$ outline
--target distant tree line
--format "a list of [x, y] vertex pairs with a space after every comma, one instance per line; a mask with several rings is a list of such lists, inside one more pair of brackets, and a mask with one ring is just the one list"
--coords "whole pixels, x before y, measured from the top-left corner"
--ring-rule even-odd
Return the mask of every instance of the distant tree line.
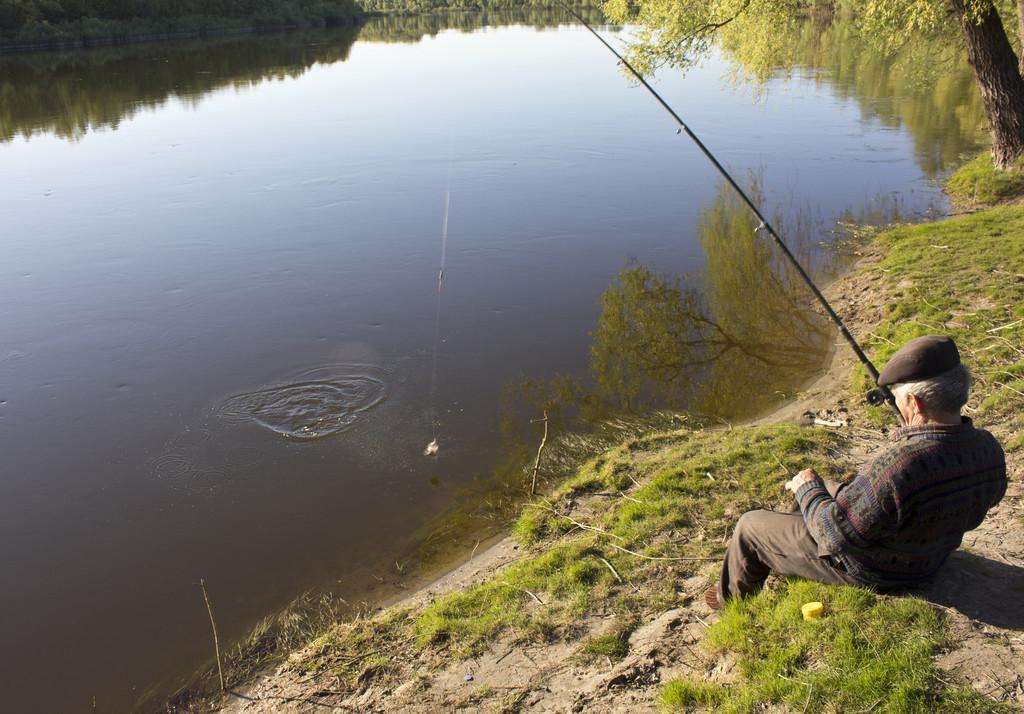
[[[565, 11], [557, 0], [361, 0], [360, 4], [366, 12], [401, 12], [414, 13], [440, 11], [483, 11], [522, 10], [539, 8], [554, 9], [564, 16]], [[602, 3], [598, 0], [568, 0], [568, 4], [577, 8], [599, 8]]]
[[[565, 13], [555, 0], [0, 0], [0, 53], [5, 51], [117, 44], [140, 40], [204, 36], [243, 30], [265, 30], [287, 27], [320, 27], [350, 24], [367, 14], [390, 13], [418, 13], [444, 11], [498, 11], [547, 9]], [[598, 8], [598, 0], [569, 0], [578, 8]]]
[[[359, 39], [380, 42], [415, 42], [426, 36], [433, 36], [444, 30], [455, 30], [471, 32], [482, 27], [512, 25], [528, 26], [538, 29], [545, 29], [575, 22], [560, 5], [551, 6], [541, 3], [530, 4], [519, 8], [494, 8], [490, 5], [484, 10], [469, 8], [453, 9], [446, 5], [415, 10], [410, 9], [407, 2], [397, 2], [392, 6], [378, 5], [372, 12], [381, 13], [360, 27]], [[603, 12], [595, 6], [576, 6], [576, 10], [589, 22], [596, 25], [607, 22]], [[463, 2], [466, 0], [441, 0], [445, 2]]]
[[0, 0], [0, 50], [31, 46], [35, 47], [112, 44], [138, 39], [180, 36], [201, 36], [209, 32], [249, 29], [261, 30], [282, 27], [322, 27], [349, 23], [364, 13], [355, 0]]

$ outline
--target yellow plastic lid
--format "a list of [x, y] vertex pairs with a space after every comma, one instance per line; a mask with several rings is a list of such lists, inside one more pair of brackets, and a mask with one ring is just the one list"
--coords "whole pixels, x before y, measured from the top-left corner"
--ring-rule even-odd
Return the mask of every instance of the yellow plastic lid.
[[804, 620], [812, 620], [817, 618], [823, 614], [824, 608], [823, 603], [819, 602], [808, 602], [801, 607]]

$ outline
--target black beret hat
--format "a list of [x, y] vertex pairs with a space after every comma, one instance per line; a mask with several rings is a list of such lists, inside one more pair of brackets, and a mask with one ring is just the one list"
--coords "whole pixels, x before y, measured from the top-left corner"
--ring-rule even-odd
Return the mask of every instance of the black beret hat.
[[898, 350], [883, 368], [877, 381], [878, 386], [888, 386], [893, 384], [919, 381], [937, 376], [955, 367], [960, 364], [960, 355], [953, 340], [945, 336], [923, 336], [911, 340]]

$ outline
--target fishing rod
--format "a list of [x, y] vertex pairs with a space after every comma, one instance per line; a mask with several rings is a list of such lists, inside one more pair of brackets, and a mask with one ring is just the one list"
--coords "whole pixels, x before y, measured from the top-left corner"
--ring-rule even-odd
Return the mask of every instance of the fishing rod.
[[[751, 211], [759, 222], [754, 234], [763, 229], [767, 232], [816, 298], [854, 352], [858, 359], [867, 370], [876, 384], [880, 373], [864, 352], [842, 320], [783, 241], [775, 229], [744, 190], [703, 142], [640, 73], [575, 10], [560, 0], [560, 4], [608, 49], [618, 60], [648, 91], [671, 116], [677, 124], [677, 134], [685, 133], [736, 192]], [[902, 425], [903, 419], [891, 390], [885, 386], [880, 386], [869, 393], [867, 400], [873, 404], [887, 403], [896, 414]]]

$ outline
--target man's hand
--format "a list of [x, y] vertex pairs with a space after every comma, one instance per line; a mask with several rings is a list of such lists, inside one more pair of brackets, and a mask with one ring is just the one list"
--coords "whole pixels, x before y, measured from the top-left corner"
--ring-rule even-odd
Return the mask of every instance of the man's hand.
[[820, 478], [814, 470], [809, 468], [800, 472], [784, 485], [785, 489], [795, 494], [802, 485], [808, 482]]

